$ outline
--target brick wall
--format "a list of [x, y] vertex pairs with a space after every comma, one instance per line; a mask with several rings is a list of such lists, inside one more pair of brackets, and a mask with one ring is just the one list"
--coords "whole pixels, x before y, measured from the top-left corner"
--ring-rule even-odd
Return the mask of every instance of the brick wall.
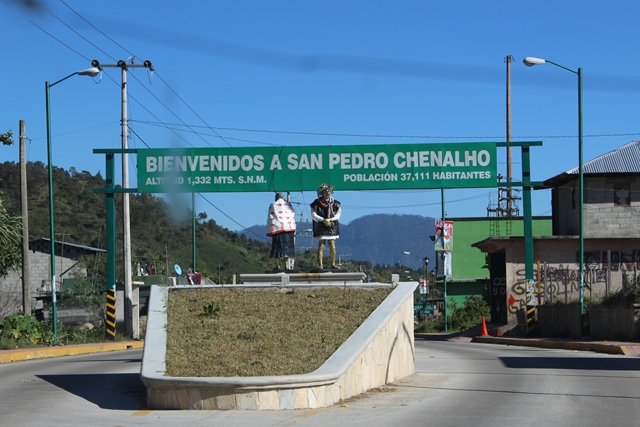
[[[43, 304], [35, 299], [36, 296], [45, 292], [51, 292], [50, 269], [50, 253], [42, 252], [38, 250], [29, 252], [29, 260], [30, 280], [29, 287], [31, 294], [31, 300], [32, 308], [42, 308]], [[19, 269], [12, 271], [5, 277], [0, 279], [0, 318], [20, 312], [22, 312], [22, 276], [21, 267]], [[82, 275], [86, 275], [86, 271], [78, 269], [74, 267], [78, 261], [71, 258], [56, 256], [55, 260], [56, 266], [56, 289], [60, 290], [62, 279], [74, 277], [78, 274]], [[64, 254], [67, 255], [66, 249]]]

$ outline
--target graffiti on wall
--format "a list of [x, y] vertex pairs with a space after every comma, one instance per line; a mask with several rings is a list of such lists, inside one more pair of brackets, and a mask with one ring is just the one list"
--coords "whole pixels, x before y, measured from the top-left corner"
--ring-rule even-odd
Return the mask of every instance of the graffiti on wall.
[[[541, 264], [540, 270], [534, 269], [534, 292], [527, 292], [527, 288], [524, 269], [516, 270], [507, 299], [509, 313], [517, 313], [545, 300], [566, 302], [579, 299], [580, 290], [579, 257], [579, 252], [576, 252], [576, 263], [572, 265], [555, 264], [551, 265]], [[607, 251], [584, 251], [584, 295], [593, 298], [606, 295], [605, 293], [618, 291], [622, 285], [621, 274], [632, 272], [634, 276], [640, 269], [640, 250], [609, 250]]]

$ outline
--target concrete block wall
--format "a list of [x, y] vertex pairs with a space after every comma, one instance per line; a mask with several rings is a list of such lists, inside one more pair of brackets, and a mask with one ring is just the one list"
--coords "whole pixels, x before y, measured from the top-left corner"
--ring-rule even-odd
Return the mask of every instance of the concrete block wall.
[[[50, 262], [51, 258], [49, 253], [38, 251], [29, 251], [29, 264], [30, 280], [29, 287], [31, 294], [31, 306], [33, 309], [38, 308], [42, 308], [42, 302], [37, 302], [35, 296], [47, 292], [51, 292], [50, 269]], [[20, 267], [12, 271], [5, 277], [0, 279], [0, 317], [8, 316], [22, 311], [22, 272]], [[59, 291], [61, 287], [60, 273], [64, 273], [62, 279], [72, 277], [78, 273], [85, 276], [86, 271], [79, 271], [73, 268], [70, 270], [68, 269], [76, 264], [77, 260], [56, 256], [55, 260], [56, 266], [56, 287]]]
[[[584, 323], [589, 328], [585, 331], [592, 339], [603, 340], [622, 340], [637, 341], [640, 337], [640, 308], [636, 307], [622, 308], [598, 306], [588, 306], [586, 316], [589, 321]], [[579, 305], [542, 306], [537, 307], [538, 330], [542, 337], [557, 337], [580, 338]]]
[[[5, 277], [0, 279], [0, 318], [22, 312], [22, 272], [20, 267], [12, 271]], [[49, 292], [51, 291], [50, 274], [50, 254], [30, 251], [29, 255], [30, 277], [30, 282], [29, 287], [31, 294], [31, 304], [32, 308], [42, 308], [42, 303], [35, 300], [37, 294], [39, 289], [44, 289]], [[56, 258], [56, 262], [59, 262], [59, 258]]]
[[[585, 238], [640, 237], [640, 227], [637, 226], [640, 221], [640, 177], [585, 177], [584, 206], [584, 220]], [[559, 225], [559, 235], [579, 235], [578, 218], [578, 210], [573, 206], [578, 204], [577, 189], [569, 185], [558, 189], [558, 212], [554, 212]], [[616, 184], [628, 184], [630, 188], [630, 206], [614, 205], [614, 191]]]
[[588, 309], [589, 323], [589, 333], [592, 338], [603, 340], [623, 340], [636, 341], [640, 340], [640, 307], [617, 308], [613, 307], [590, 306]]

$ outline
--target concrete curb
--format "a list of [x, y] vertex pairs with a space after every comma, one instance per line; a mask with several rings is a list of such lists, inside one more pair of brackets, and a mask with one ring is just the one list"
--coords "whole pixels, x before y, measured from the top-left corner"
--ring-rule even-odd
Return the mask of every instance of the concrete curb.
[[[413, 293], [417, 286], [417, 282], [400, 282], [384, 301], [334, 353], [317, 369], [311, 373], [291, 375], [242, 377], [174, 377], [166, 375], [167, 303], [170, 290], [166, 287], [152, 286], [149, 300], [146, 342], [141, 369], [141, 378], [147, 389], [147, 407], [154, 409], [233, 409], [256, 410], [308, 409], [325, 407], [368, 390], [415, 373], [415, 353], [413, 335]], [[371, 284], [351, 283], [349, 287], [391, 287], [390, 284]], [[348, 285], [318, 285], [296, 284], [291, 287], [340, 287]], [[181, 292], [205, 287], [183, 287], [171, 290]], [[273, 288], [273, 286], [254, 285], [250, 288]], [[247, 285], [235, 285], [239, 288], [247, 288]]]
[[559, 349], [582, 351], [591, 351], [601, 353], [623, 355], [630, 355], [634, 353], [628, 350], [628, 346], [612, 343], [580, 341], [563, 341], [557, 340], [508, 338], [487, 336], [476, 336], [471, 340], [474, 342], [533, 347]]
[[579, 351], [589, 351], [608, 354], [632, 356], [640, 356], [640, 343], [630, 342], [586, 341], [565, 339], [543, 338], [512, 338], [488, 335], [489, 336], [476, 335], [433, 333], [415, 333], [413, 338], [420, 339], [442, 341], [461, 341], [492, 344], [500, 344], [505, 345], [534, 347], [552, 349], [561, 349]]
[[125, 342], [102, 343], [61, 346], [44, 347], [29, 349], [20, 349], [0, 351], [0, 363], [7, 363], [30, 360], [54, 357], [75, 355], [135, 349], [140, 349], [144, 347], [144, 341], [123, 341]]

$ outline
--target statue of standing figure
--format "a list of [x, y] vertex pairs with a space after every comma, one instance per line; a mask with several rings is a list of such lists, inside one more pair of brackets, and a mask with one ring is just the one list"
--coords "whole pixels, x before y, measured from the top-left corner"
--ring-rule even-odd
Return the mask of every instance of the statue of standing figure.
[[319, 269], [323, 269], [323, 263], [325, 243], [328, 242], [330, 253], [331, 269], [339, 269], [336, 263], [336, 249], [335, 242], [339, 237], [339, 221], [342, 213], [340, 202], [336, 200], [332, 197], [334, 187], [323, 182], [317, 190], [318, 197], [311, 205], [311, 214], [313, 222], [313, 235], [319, 242], [317, 255], [318, 259]]
[[295, 255], [295, 242], [294, 238], [296, 229], [295, 211], [288, 201], [284, 199], [283, 193], [276, 193], [274, 202], [270, 204], [268, 212], [267, 229], [267, 236], [272, 236], [272, 243], [270, 257], [275, 259], [275, 271], [281, 270], [281, 262], [283, 261], [286, 270], [293, 270], [294, 259]]

